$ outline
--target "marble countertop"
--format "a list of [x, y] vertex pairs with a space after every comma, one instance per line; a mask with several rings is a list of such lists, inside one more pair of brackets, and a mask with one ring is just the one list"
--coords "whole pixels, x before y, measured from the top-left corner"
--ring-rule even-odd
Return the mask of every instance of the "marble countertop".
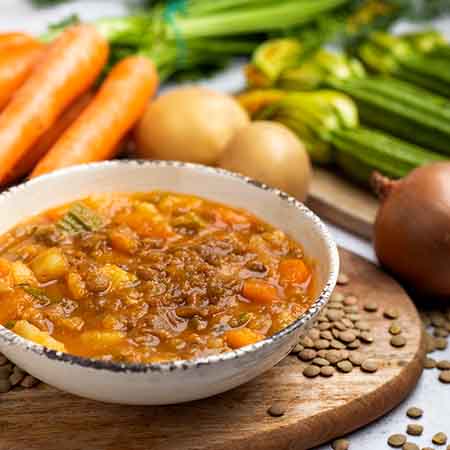
[[[450, 437], [450, 386], [441, 384], [437, 380], [436, 371], [425, 371], [419, 383], [407, 400], [381, 419], [348, 436], [351, 443], [351, 449], [367, 450], [390, 449], [386, 442], [389, 435], [400, 432], [405, 432], [406, 426], [409, 422], [405, 414], [408, 407], [417, 406], [425, 409], [425, 414], [420, 423], [424, 426], [425, 430], [423, 436], [411, 439], [421, 447], [444, 448], [431, 445], [431, 436], [440, 431], [446, 432]], [[80, 0], [36, 10], [25, 0], [0, 0], [0, 31], [16, 29], [25, 30], [35, 33], [43, 32], [49, 23], [56, 22], [70, 14], [77, 13], [84, 19], [93, 19], [107, 15], [119, 15], [126, 11], [126, 1], [90, 0]], [[338, 244], [374, 262], [376, 260], [370, 243], [332, 225], [328, 224]], [[212, 88], [227, 92], [236, 91], [244, 85], [244, 80], [239, 67], [233, 66], [210, 80], [199, 82]], [[450, 18], [446, 17], [437, 21], [433, 24], [442, 31], [450, 38]], [[444, 352], [436, 352], [436, 359], [450, 359], [450, 349]], [[402, 23], [397, 26], [397, 30], [411, 28], [411, 24]], [[323, 450], [330, 449], [330, 445], [325, 445], [316, 450]], [[170, 89], [172, 85], [166, 85], [163, 89]]]

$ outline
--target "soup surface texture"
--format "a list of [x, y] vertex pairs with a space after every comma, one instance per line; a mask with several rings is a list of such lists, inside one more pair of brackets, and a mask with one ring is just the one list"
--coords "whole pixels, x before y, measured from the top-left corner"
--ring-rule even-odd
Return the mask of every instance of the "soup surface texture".
[[83, 356], [110, 360], [143, 363], [200, 357], [224, 352], [254, 343], [281, 330], [301, 315], [313, 301], [314, 264], [305, 257], [300, 246], [281, 231], [273, 228], [246, 211], [229, 207], [197, 197], [155, 191], [145, 194], [109, 194], [95, 195], [45, 212], [16, 227], [0, 237], [0, 323], [23, 337], [53, 349]]

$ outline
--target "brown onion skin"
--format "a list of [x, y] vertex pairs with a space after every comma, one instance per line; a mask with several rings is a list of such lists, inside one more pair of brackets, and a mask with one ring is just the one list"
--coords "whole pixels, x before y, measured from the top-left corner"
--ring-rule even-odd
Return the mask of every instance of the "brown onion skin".
[[374, 235], [375, 250], [380, 263], [419, 292], [439, 297], [450, 298], [450, 163], [436, 163], [416, 169], [403, 179], [384, 186], [385, 195], [378, 212], [375, 224]]

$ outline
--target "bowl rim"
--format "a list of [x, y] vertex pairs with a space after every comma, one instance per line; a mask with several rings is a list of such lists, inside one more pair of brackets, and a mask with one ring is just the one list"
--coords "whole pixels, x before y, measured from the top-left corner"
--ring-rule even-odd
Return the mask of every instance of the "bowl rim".
[[203, 173], [211, 174], [229, 178], [231, 182], [237, 182], [251, 185], [278, 197], [293, 206], [310, 221], [315, 231], [319, 233], [326, 247], [330, 264], [329, 276], [323, 288], [315, 300], [299, 318], [275, 334], [253, 344], [237, 349], [219, 354], [185, 360], [174, 360], [150, 363], [130, 363], [96, 359], [74, 355], [69, 353], [53, 350], [24, 338], [16, 334], [0, 324], [0, 339], [9, 345], [14, 346], [18, 345], [25, 350], [50, 359], [83, 367], [120, 373], [170, 372], [179, 369], [185, 370], [216, 363], [229, 361], [260, 350], [290, 335], [316, 317], [327, 303], [336, 284], [339, 270], [339, 257], [336, 244], [327, 228], [317, 215], [297, 199], [282, 191], [246, 176], [223, 169], [200, 164], [168, 160], [121, 159], [83, 164], [61, 169], [9, 188], [0, 193], [0, 207], [2, 202], [19, 192], [30, 188], [52, 178], [59, 178], [64, 181], [65, 176], [78, 172], [93, 173], [100, 168], [116, 167], [145, 166], [150, 168], [165, 167], [185, 168]]

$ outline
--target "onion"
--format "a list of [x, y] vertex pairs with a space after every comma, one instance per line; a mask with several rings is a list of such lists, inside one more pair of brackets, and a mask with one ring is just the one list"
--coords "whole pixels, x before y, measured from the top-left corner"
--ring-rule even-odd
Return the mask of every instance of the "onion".
[[416, 169], [400, 181], [392, 181], [378, 174], [373, 177], [375, 189], [381, 197], [381, 205], [377, 215], [374, 234], [375, 250], [381, 264], [420, 292], [441, 297], [450, 297], [450, 163], [436, 163]]
[[230, 142], [218, 164], [220, 167], [240, 173], [285, 191], [303, 202], [307, 196], [311, 175], [311, 167], [308, 155], [301, 141], [287, 128], [283, 125], [278, 123], [265, 121], [255, 121], [246, 127], [239, 130]]
[[136, 152], [137, 156], [144, 159], [169, 159], [208, 164], [214, 164], [223, 152], [226, 146], [237, 130], [248, 124], [249, 119], [247, 114], [237, 101], [230, 96], [204, 88], [191, 86], [179, 88], [162, 95], [153, 102], [151, 102], [135, 130]]

